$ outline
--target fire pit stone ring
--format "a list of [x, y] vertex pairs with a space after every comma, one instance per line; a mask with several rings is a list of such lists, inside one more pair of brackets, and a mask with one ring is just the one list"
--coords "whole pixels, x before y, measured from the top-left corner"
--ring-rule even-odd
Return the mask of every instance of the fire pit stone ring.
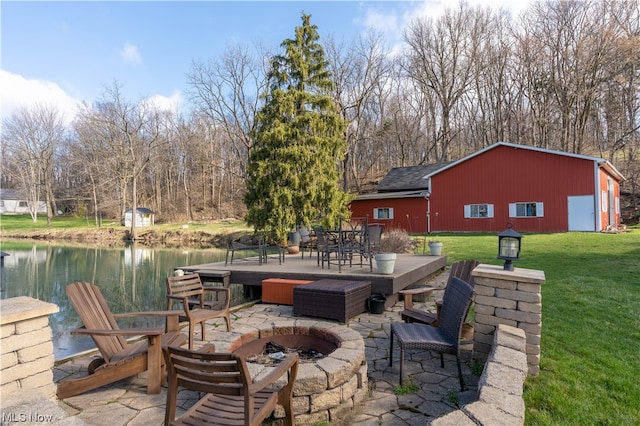
[[[290, 319], [276, 319], [272, 317], [252, 323], [236, 324], [232, 332], [214, 331], [211, 342], [215, 344], [217, 351], [238, 353], [248, 357], [264, 352], [266, 345], [271, 342], [277, 345], [282, 345], [292, 350], [313, 351], [321, 352], [323, 357], [300, 362], [294, 389], [294, 411], [296, 415], [296, 423], [311, 424], [318, 422], [335, 420], [350, 411], [366, 397], [368, 388], [364, 341], [361, 335], [344, 324], [318, 320]], [[249, 362], [247, 364], [255, 381], [268, 372], [269, 365]], [[285, 416], [282, 407], [278, 407], [274, 413], [276, 419]]]

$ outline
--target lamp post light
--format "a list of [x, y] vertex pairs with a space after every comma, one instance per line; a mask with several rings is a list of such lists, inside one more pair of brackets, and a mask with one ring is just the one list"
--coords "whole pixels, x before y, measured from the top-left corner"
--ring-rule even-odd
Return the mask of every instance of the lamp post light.
[[514, 267], [511, 261], [519, 260], [520, 256], [521, 244], [522, 235], [518, 233], [511, 228], [511, 224], [508, 224], [506, 230], [501, 232], [498, 234], [499, 242], [499, 254], [497, 258], [505, 260], [503, 270], [513, 271]]

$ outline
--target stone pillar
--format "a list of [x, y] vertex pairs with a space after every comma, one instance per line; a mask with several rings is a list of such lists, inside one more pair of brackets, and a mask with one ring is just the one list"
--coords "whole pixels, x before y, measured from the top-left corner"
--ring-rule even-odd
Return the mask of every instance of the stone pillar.
[[29, 297], [22, 296], [8, 299], [0, 300], [0, 398], [4, 399], [18, 392], [23, 392], [28, 389], [37, 390], [47, 398], [55, 397], [56, 387], [53, 381], [53, 374], [52, 370], [54, 363], [52, 333], [49, 323], [48, 315], [59, 312], [58, 306]]
[[544, 271], [516, 268], [512, 271], [505, 271], [502, 266], [481, 264], [472, 271], [475, 284], [475, 294], [474, 357], [484, 363], [491, 351], [494, 331], [499, 324], [503, 324], [521, 329], [526, 333], [526, 351], [529, 376], [539, 374], [540, 346], [542, 327], [541, 306], [542, 308], [541, 287], [545, 280]]

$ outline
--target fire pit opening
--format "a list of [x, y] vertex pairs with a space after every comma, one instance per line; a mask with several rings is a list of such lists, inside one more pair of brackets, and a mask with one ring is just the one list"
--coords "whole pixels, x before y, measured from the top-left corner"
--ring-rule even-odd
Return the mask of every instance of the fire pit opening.
[[339, 347], [339, 343], [332, 336], [315, 334], [284, 334], [265, 337], [247, 342], [233, 351], [235, 353], [245, 358], [248, 362], [269, 363], [276, 361], [278, 357], [272, 355], [282, 352], [286, 353], [297, 352], [300, 356], [300, 362], [308, 362], [323, 358], [332, 353]]
[[246, 343], [242, 346], [233, 352], [243, 357], [249, 362], [255, 362], [263, 364], [275, 363], [279, 361], [279, 357], [280, 353], [288, 353], [297, 352], [300, 357], [300, 362], [312, 362], [318, 359], [321, 359], [335, 351], [338, 347], [335, 343], [316, 336], [304, 335], [279, 335], [259, 339]]

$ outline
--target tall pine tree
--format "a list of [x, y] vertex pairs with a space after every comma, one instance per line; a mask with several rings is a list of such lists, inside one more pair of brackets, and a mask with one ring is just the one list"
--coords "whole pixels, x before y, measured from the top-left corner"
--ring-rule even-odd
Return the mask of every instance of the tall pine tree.
[[285, 39], [281, 45], [284, 49], [284, 54], [272, 57], [268, 91], [264, 94], [265, 104], [256, 117], [256, 129], [253, 135], [254, 145], [249, 157], [245, 203], [248, 209], [247, 221], [259, 233], [274, 238], [279, 243], [285, 242], [288, 231], [296, 230], [296, 225], [308, 225], [319, 220], [326, 226], [333, 226], [348, 214], [349, 195], [342, 191], [339, 184], [338, 164], [342, 159], [346, 148], [345, 131], [346, 123], [341, 117], [332, 97], [333, 84], [316, 27], [310, 23], [311, 16], [302, 13], [302, 26], [296, 27], [294, 39]]

